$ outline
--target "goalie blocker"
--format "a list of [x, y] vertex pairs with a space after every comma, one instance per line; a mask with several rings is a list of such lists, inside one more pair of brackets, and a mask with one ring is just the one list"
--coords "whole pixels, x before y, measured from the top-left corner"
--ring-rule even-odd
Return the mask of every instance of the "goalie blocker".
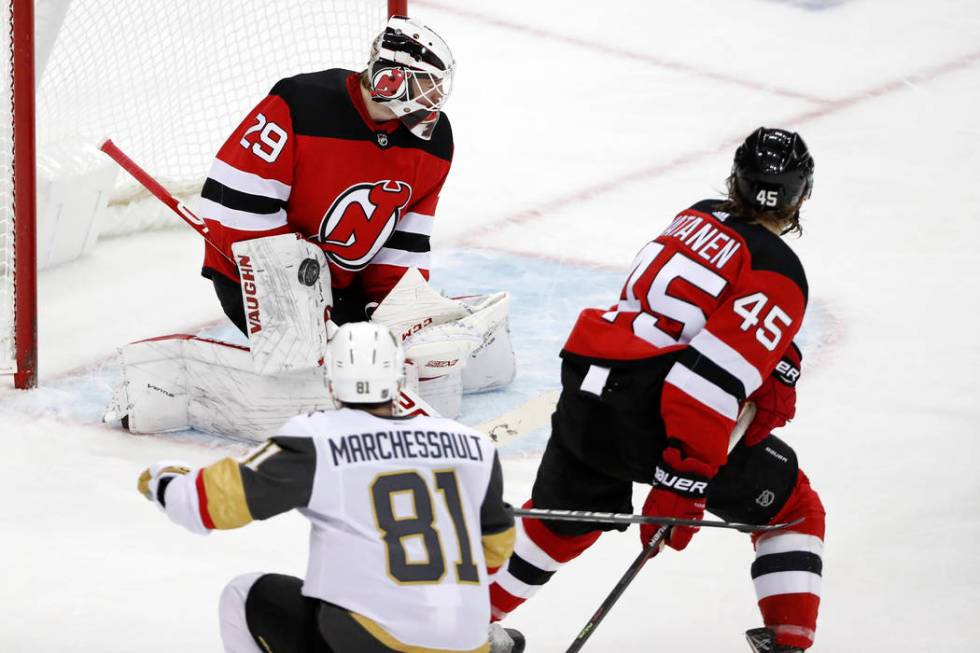
[[[266, 438], [288, 418], [299, 413], [333, 408], [325, 366], [326, 344], [336, 327], [327, 319], [332, 302], [328, 267], [319, 248], [292, 233], [236, 243], [233, 252], [240, 272], [250, 348], [182, 333], [134, 342], [119, 349], [123, 379], [104, 418], [108, 422], [121, 420], [132, 433], [151, 433], [189, 428], [258, 440]], [[510, 384], [516, 371], [508, 324], [509, 292], [451, 300], [433, 290], [418, 271], [411, 268], [375, 310], [372, 320], [386, 325], [402, 343], [406, 352], [406, 387], [400, 404], [403, 412], [458, 416], [463, 393], [488, 390]]]

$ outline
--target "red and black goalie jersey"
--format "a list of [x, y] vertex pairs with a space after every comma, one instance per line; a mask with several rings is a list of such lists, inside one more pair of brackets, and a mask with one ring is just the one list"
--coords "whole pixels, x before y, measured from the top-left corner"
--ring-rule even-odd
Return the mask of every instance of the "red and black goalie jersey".
[[675, 359], [664, 379], [660, 410], [668, 439], [680, 441], [686, 454], [717, 468], [726, 461], [728, 441], [742, 401], [773, 371], [801, 326], [807, 302], [808, 287], [801, 263], [783, 239], [760, 226], [736, 220], [720, 210], [720, 200], [705, 200], [680, 213], [667, 229], [638, 253], [617, 305], [608, 310], [586, 309], [580, 315], [566, 343], [563, 355], [614, 365], [669, 355]]
[[[409, 267], [418, 268], [427, 279], [430, 265], [430, 239], [439, 193], [449, 172], [453, 151], [452, 131], [447, 117], [443, 113], [429, 142], [415, 137], [396, 119], [377, 124], [369, 116], [361, 95], [359, 74], [348, 70], [334, 69], [282, 79], [230, 136], [218, 153], [202, 191], [201, 212], [216, 244], [230, 257], [234, 242], [296, 231], [320, 245], [329, 261], [333, 288], [344, 289], [358, 283], [368, 301], [381, 301]], [[211, 247], [206, 247], [203, 274], [210, 279], [216, 273], [238, 282], [238, 270]]]

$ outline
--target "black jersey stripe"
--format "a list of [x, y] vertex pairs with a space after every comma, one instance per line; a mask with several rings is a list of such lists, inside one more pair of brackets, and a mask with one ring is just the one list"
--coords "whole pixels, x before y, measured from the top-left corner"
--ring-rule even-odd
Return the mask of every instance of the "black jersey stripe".
[[429, 236], [410, 232], [394, 231], [385, 244], [386, 247], [410, 252], [421, 253], [429, 252], [431, 249]]
[[783, 275], [799, 287], [806, 303], [808, 299], [808, 284], [803, 267], [797, 256], [783, 239], [760, 225], [746, 222], [734, 216], [725, 222], [725, 226], [731, 229], [742, 236], [747, 243], [751, 257], [751, 269], [770, 271]]
[[201, 192], [201, 197], [215, 202], [229, 209], [263, 215], [275, 214], [286, 206], [286, 202], [280, 199], [246, 193], [229, 187], [209, 177], [205, 182]]
[[543, 585], [548, 582], [555, 572], [542, 570], [531, 563], [520, 557], [517, 553], [513, 553], [508, 561], [507, 570], [512, 576], [526, 585], [535, 586]]
[[281, 450], [260, 463], [254, 470], [247, 466], [241, 466], [242, 484], [250, 513], [256, 519], [264, 519], [293, 508], [308, 506], [312, 495], [317, 457], [315, 446], [312, 439], [307, 437], [277, 436], [271, 439]]
[[692, 372], [714, 384], [741, 402], [746, 398], [746, 391], [744, 385], [740, 379], [723, 368], [691, 345], [679, 355], [678, 361]]
[[782, 553], [764, 555], [756, 559], [751, 566], [751, 574], [753, 579], [772, 573], [792, 571], [813, 573], [817, 575], [822, 575], [822, 559], [816, 553], [801, 551], [791, 551]]
[[509, 505], [504, 502], [502, 497], [503, 491], [503, 479], [502, 470], [497, 452], [495, 450], [489, 482], [481, 505], [480, 516], [481, 533], [486, 536], [504, 532], [514, 526], [514, 519], [509, 509]]

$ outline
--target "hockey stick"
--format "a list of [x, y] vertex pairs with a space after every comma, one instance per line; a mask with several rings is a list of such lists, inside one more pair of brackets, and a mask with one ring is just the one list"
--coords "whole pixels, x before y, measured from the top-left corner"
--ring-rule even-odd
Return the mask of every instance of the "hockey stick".
[[226, 259], [234, 265], [234, 261], [226, 254], [211, 240], [208, 228], [203, 219], [196, 215], [149, 174], [118, 148], [110, 139], [106, 139], [99, 148], [131, 175], [139, 183], [185, 221], [189, 225], [213, 248]]
[[619, 524], [650, 524], [666, 526], [688, 526], [712, 528], [729, 529], [745, 533], [765, 532], [784, 529], [802, 522], [804, 518], [799, 518], [793, 521], [766, 525], [758, 525], [734, 522], [706, 520], [687, 519], [630, 514], [567, 510], [557, 510], [530, 508], [515, 508], [511, 510], [515, 517], [527, 517], [553, 521], [572, 521]]
[[[576, 512], [582, 515], [593, 515], [592, 520], [616, 523], [645, 523], [662, 524], [655, 534], [620, 579], [609, 594], [573, 641], [565, 653], [574, 653], [578, 652], [649, 559], [653, 557], [662, 546], [673, 525], [685, 525], [730, 528], [744, 532], [755, 532], [781, 529], [801, 522], [803, 518], [787, 523], [760, 527], [752, 525], [710, 521], [655, 517], [649, 517], [642, 515], [619, 515], [607, 513], [590, 513], [585, 511], [542, 511], [564, 513], [561, 517], [554, 515], [551, 519], [577, 519], [569, 516]], [[751, 402], [745, 402], [730, 436], [728, 451], [731, 451], [742, 437], [756, 415], [756, 405]], [[530, 511], [536, 509], [520, 509]]]
[[[560, 391], [552, 389], [534, 397], [520, 406], [479, 424], [475, 428], [489, 435], [497, 446], [506, 445], [528, 433], [548, 425], [555, 410]], [[742, 408], [735, 427], [731, 435], [729, 446], [729, 452], [741, 438], [756, 415], [756, 405], [752, 402], [746, 402]]]
[[497, 446], [502, 446], [530, 432], [549, 424], [551, 416], [555, 409], [558, 397], [560, 393], [556, 390], [551, 390], [534, 397], [523, 404], [496, 417], [483, 422], [474, 428], [488, 434]]
[[648, 544], [641, 552], [620, 579], [586, 624], [566, 651], [566, 653], [575, 653], [581, 649], [597, 627], [646, 563], [661, 547], [670, 529], [665, 525], [658, 529]]

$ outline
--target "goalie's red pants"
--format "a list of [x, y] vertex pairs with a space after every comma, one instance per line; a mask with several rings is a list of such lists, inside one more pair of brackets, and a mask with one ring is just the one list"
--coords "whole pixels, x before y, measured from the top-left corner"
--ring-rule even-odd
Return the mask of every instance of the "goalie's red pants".
[[[764, 623], [775, 632], [777, 644], [808, 649], [813, 643], [820, 599], [825, 512], [818, 496], [803, 471], [798, 471], [796, 483], [783, 507], [770, 523], [788, 522], [803, 517], [804, 521], [788, 529], [752, 537], [756, 550], [756, 556], [751, 571]], [[575, 558], [598, 540], [601, 530], [578, 535], [559, 535], [538, 519], [520, 519], [517, 526], [517, 539], [513, 554], [506, 566], [493, 577], [490, 589], [493, 620], [500, 620], [534, 594], [565, 563]], [[524, 507], [532, 507], [529, 500]]]

